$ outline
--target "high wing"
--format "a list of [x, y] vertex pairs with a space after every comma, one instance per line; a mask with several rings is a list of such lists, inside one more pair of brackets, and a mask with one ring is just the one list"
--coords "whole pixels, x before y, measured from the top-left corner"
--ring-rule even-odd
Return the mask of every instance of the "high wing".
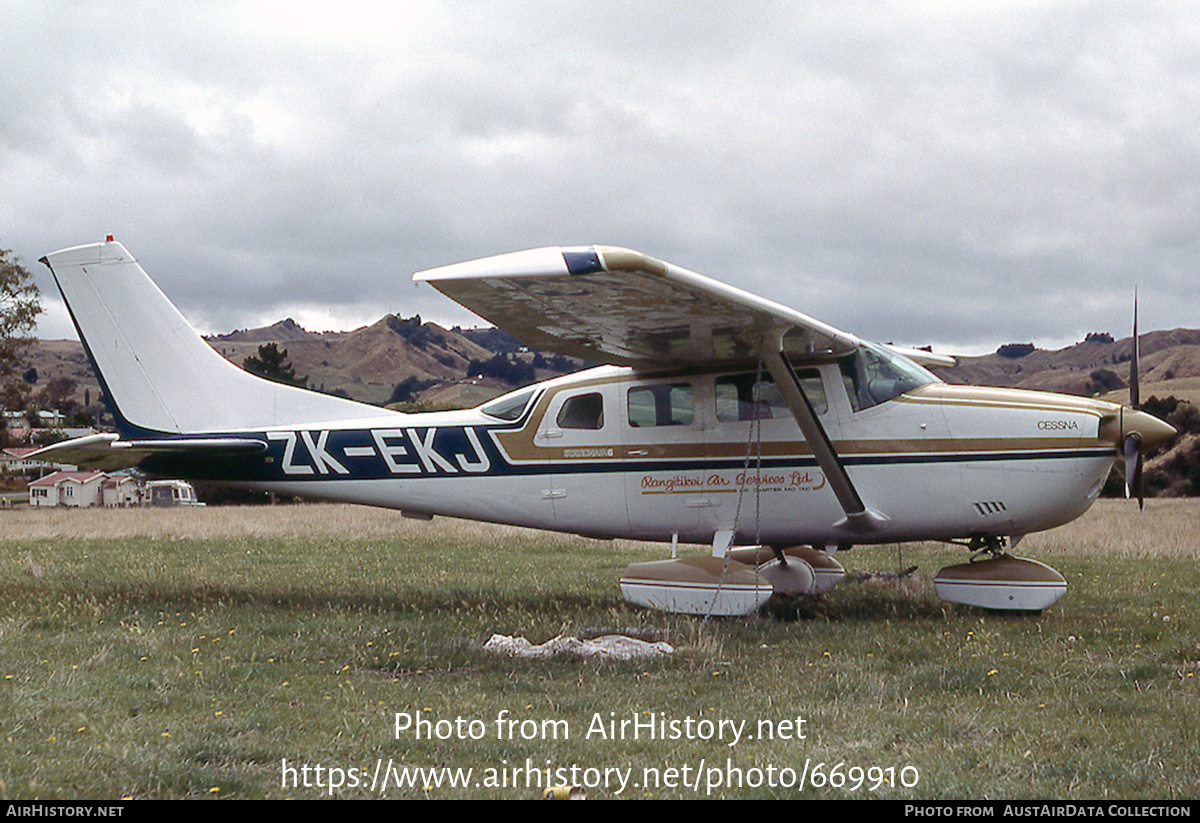
[[425, 282], [531, 346], [596, 362], [655, 368], [744, 362], [754, 358], [764, 337], [774, 345], [781, 336], [790, 360], [836, 356], [856, 349], [859, 339], [787, 307], [623, 247], [551, 247], [510, 253], [418, 272], [413, 280]]
[[792, 364], [807, 360], [836, 357], [853, 352], [860, 344], [858, 338], [779, 304], [628, 249], [600, 245], [583, 247], [550, 247], [506, 254], [415, 273], [416, 282], [429, 282], [445, 294], [532, 346], [610, 364], [656, 369], [744, 363], [758, 357], [773, 377], [847, 517], [838, 524], [849, 534], [878, 530], [889, 518], [863, 501], [802, 387]]

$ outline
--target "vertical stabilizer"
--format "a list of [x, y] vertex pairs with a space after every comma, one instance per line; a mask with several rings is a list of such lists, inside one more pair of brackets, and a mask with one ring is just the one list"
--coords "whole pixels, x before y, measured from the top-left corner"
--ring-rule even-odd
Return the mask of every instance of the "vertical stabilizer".
[[384, 409], [268, 381], [247, 373], [222, 357], [194, 330], [120, 243], [111, 241], [75, 247], [48, 254], [41, 261], [50, 268], [110, 401], [124, 436], [232, 431], [388, 415]]

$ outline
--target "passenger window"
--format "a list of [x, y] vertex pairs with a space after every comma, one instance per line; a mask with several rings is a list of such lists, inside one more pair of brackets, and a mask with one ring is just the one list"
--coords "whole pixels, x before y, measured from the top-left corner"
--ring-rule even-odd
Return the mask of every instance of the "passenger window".
[[805, 394], [813, 407], [815, 413], [819, 415], [824, 414], [828, 406], [820, 371], [816, 369], [810, 368], [795, 370]]
[[600, 393], [590, 393], [571, 397], [565, 402], [558, 413], [557, 420], [558, 426], [565, 429], [586, 429], [597, 430], [603, 428], [603, 399]]
[[694, 420], [694, 405], [691, 385], [686, 383], [670, 384], [664, 383], [633, 388], [628, 391], [627, 397], [629, 420], [631, 427], [641, 427], [691, 425]]
[[[763, 373], [756, 393], [756, 372], [717, 377], [715, 388], [717, 420], [723, 422], [733, 422], [757, 419], [791, 418], [791, 412], [769, 373]], [[818, 416], [827, 410], [827, 402], [819, 371], [814, 368], [796, 370], [804, 391]]]

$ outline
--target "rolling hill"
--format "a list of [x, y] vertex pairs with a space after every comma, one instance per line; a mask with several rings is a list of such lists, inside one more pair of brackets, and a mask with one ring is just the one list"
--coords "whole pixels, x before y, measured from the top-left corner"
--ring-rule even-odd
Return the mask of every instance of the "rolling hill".
[[[386, 405], [402, 382], [408, 381], [413, 398], [448, 405], [469, 407], [514, 387], [501, 376], [488, 376], [480, 365], [500, 358], [525, 365], [522, 383], [576, 369], [582, 364], [525, 350], [517, 340], [496, 329], [449, 329], [414, 318], [387, 315], [375, 323], [349, 332], [310, 332], [289, 319], [265, 327], [240, 330], [208, 339], [217, 351], [239, 366], [262, 345], [275, 342], [288, 356], [298, 375], [307, 375], [309, 387], [373, 404]], [[1079, 344], [1053, 351], [1037, 349], [1028, 344], [1010, 344], [987, 356], [959, 358], [957, 366], [935, 370], [947, 382], [1035, 389], [1126, 401], [1131, 339], [1113, 340], [1106, 334], [1095, 334]], [[1172, 396], [1200, 408], [1200, 330], [1178, 329], [1141, 334], [1142, 399]], [[67, 378], [75, 383], [71, 397], [78, 405], [97, 402], [101, 391], [80, 344], [73, 340], [38, 340], [26, 353], [24, 370], [36, 372], [35, 395], [56, 378]]]
[[[263, 345], [273, 342], [286, 352], [297, 374], [308, 376], [307, 387], [382, 406], [391, 400], [398, 384], [407, 380], [417, 399], [445, 406], [471, 406], [515, 387], [502, 376], [471, 374], [471, 363], [486, 364], [499, 356], [528, 365], [520, 370], [528, 382], [579, 368], [578, 361], [543, 356], [524, 349], [507, 335], [497, 337], [497, 330], [446, 329], [415, 317], [408, 319], [389, 314], [373, 324], [348, 332], [309, 332], [289, 318], [267, 327], [242, 330], [207, 338], [212, 347], [239, 367]], [[34, 378], [32, 389], [35, 397], [57, 379], [67, 379], [75, 383], [70, 398], [79, 406], [97, 404], [101, 390], [80, 342], [62, 340], [39, 340], [27, 349], [22, 370]]]
[[[1034, 389], [1086, 396], [1099, 396], [1119, 402], [1127, 401], [1132, 338], [1113, 341], [1106, 334], [1095, 334], [1083, 342], [1055, 351], [1040, 350], [1025, 344], [1002, 345], [998, 352], [980, 357], [962, 357], [956, 366], [935, 370], [946, 382]], [[1200, 330], [1176, 329], [1143, 333], [1140, 337], [1141, 396], [1145, 398], [1174, 396], [1200, 406]]]

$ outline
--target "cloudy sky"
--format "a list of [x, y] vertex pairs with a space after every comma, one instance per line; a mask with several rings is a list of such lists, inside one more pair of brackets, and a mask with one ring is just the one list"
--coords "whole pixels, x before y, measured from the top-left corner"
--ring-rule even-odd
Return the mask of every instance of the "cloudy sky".
[[199, 329], [218, 333], [292, 317], [312, 330], [355, 328], [392, 311], [450, 324], [478, 322], [410, 274], [426, 267], [540, 245], [604, 243], [628, 246], [766, 296], [867, 338], [977, 353], [1011, 341], [1056, 348], [1095, 330], [1128, 335], [1133, 287], [1140, 286], [1142, 329], [1200, 325], [1200, 10], [1191, 2], [953, 2], [577, 2], [542, 0], [455, 3], [137, 2], [4, 0], [0, 47], [0, 243], [37, 271], [48, 309], [42, 336], [73, 336], [52, 283], [36, 260], [48, 251], [116, 235]]

